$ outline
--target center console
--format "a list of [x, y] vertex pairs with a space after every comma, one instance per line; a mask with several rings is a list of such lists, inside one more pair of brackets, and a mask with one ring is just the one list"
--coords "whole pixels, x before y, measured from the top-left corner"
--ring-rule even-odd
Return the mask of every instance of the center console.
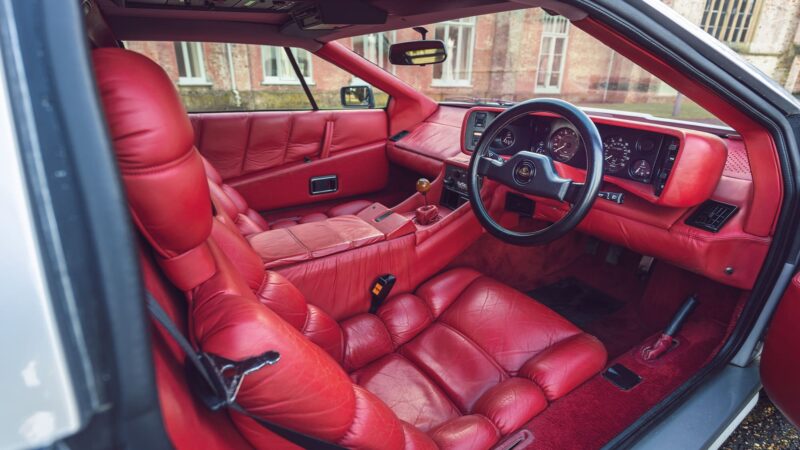
[[443, 182], [443, 187], [440, 202], [440, 204], [452, 210], [456, 209], [463, 204], [468, 202], [467, 170], [463, 168], [448, 164], [445, 164], [445, 170]]

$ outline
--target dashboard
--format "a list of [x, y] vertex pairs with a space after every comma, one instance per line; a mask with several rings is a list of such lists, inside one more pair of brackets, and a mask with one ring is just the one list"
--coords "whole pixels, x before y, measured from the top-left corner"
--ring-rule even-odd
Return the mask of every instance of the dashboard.
[[[657, 196], [664, 190], [669, 173], [676, 160], [680, 142], [678, 137], [668, 134], [599, 123], [597, 125], [603, 144], [603, 165], [605, 175], [625, 179], [652, 186], [653, 193]], [[573, 125], [562, 118], [546, 116], [532, 115], [519, 119], [502, 130], [492, 143], [490, 149], [499, 155], [512, 155], [520, 151], [526, 150], [550, 156], [555, 161], [580, 169], [586, 169], [586, 155], [581, 138]], [[491, 111], [475, 111], [467, 117], [464, 140], [467, 151], [474, 151], [485, 130], [498, 113]]]

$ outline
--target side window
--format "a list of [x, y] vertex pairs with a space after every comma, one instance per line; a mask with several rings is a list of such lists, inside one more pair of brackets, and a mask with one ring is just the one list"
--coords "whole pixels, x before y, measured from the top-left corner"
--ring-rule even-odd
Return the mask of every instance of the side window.
[[752, 37], [752, 32], [755, 27], [751, 24], [759, 11], [761, 4], [761, 0], [741, 0], [737, 2], [721, 0], [706, 0], [701, 22], [701, 27], [710, 34], [721, 41], [731, 44], [740, 44], [747, 43]]
[[[283, 47], [219, 43], [137, 41], [125, 42], [126, 48], [143, 54], [162, 66], [173, 81], [187, 110], [191, 112], [244, 111], [271, 110], [311, 110], [312, 106], [294, 69]], [[368, 84], [351, 74], [303, 49], [290, 49], [303, 78], [320, 109], [342, 109], [340, 89], [346, 86], [359, 86]], [[385, 108], [389, 96], [373, 87], [376, 108]], [[388, 50], [388, 43], [382, 47], [370, 47], [373, 54], [378, 55]]]
[[[319, 108], [325, 110], [342, 109], [340, 91], [342, 87], [353, 86], [366, 86], [369, 84], [333, 64], [315, 55], [311, 55], [311, 65], [313, 66], [315, 78], [313, 84], [309, 84], [309, 88]], [[370, 86], [373, 92], [373, 96], [375, 101], [375, 108], [384, 108], [388, 102], [388, 95], [373, 86]]]

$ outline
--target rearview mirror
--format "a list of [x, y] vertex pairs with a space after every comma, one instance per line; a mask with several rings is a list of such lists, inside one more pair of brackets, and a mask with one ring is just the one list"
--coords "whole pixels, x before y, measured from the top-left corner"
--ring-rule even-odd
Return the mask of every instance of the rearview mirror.
[[342, 106], [346, 108], [374, 108], [375, 105], [373, 92], [371, 87], [366, 85], [359, 85], [357, 86], [345, 86], [340, 89], [340, 98]]
[[447, 57], [447, 53], [444, 42], [439, 40], [418, 40], [396, 43], [391, 45], [389, 51], [389, 59], [392, 64], [399, 65], [420, 65], [437, 64], [445, 61]]

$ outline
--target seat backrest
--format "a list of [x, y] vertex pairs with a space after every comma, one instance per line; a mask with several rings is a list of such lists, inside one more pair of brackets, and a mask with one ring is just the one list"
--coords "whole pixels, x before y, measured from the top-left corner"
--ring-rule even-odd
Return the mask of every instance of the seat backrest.
[[[238, 402], [252, 414], [285, 426], [347, 447], [364, 448], [434, 448], [432, 441], [418, 430], [399, 420], [389, 408], [372, 394], [353, 384], [344, 371], [331, 357], [256, 297], [249, 283], [217, 243], [214, 230], [229, 230], [222, 217], [213, 217], [209, 187], [201, 158], [194, 146], [192, 127], [173, 85], [162, 69], [144, 56], [122, 49], [99, 49], [92, 52], [97, 82], [127, 197], [132, 220], [151, 248], [162, 273], [187, 296], [188, 334], [198, 349], [233, 360], [243, 360], [272, 350], [281, 353], [280, 361], [248, 375], [239, 391]], [[286, 443], [251, 419], [231, 412], [234, 423], [251, 444], [259, 448], [282, 448]], [[173, 438], [181, 433], [169, 432]]]
[[225, 183], [216, 168], [204, 158], [202, 158], [206, 175], [207, 175], [212, 198], [213, 202], [231, 218], [238, 229], [245, 236], [247, 236], [265, 231], [269, 229], [269, 225], [259, 213], [250, 208], [245, 198], [233, 187]]

